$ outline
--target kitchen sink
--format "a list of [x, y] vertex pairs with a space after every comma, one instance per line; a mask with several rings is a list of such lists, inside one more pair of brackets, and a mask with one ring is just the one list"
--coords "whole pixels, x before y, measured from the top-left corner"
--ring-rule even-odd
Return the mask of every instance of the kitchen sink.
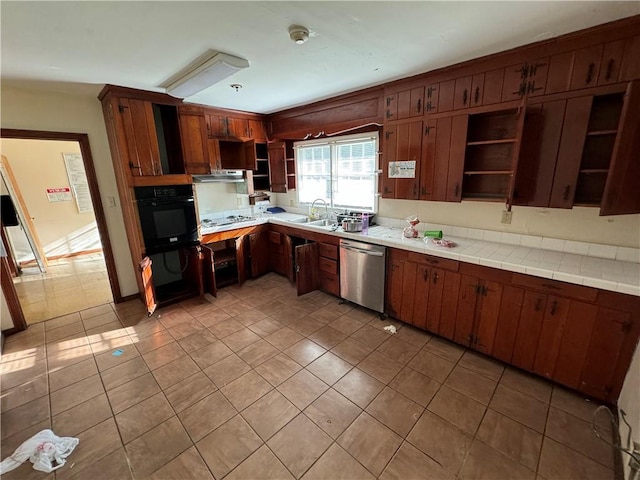
[[330, 226], [334, 224], [336, 222], [331, 222], [330, 220], [326, 219], [319, 219], [321, 220], [309, 221], [307, 223], [308, 225], [321, 226]]

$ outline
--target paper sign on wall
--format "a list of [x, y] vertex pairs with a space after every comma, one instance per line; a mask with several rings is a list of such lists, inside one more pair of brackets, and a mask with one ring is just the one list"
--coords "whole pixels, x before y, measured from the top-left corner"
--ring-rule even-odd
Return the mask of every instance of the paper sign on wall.
[[394, 162], [389, 162], [389, 178], [415, 178], [416, 161], [396, 161]]
[[83, 160], [81, 155], [76, 153], [63, 153], [63, 156], [70, 184], [73, 189], [73, 193], [75, 197], [77, 206], [79, 213], [84, 213], [93, 211], [93, 207], [91, 199]]
[[61, 187], [59, 188], [47, 188], [47, 196], [49, 202], [56, 202], [71, 201], [72, 199], [71, 191], [69, 187]]

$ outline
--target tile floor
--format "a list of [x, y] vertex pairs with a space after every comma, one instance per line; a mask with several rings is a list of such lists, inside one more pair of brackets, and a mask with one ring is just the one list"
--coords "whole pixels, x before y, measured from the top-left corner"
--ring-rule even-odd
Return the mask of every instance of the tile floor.
[[29, 325], [49, 319], [86, 309], [113, 301], [112, 295], [103, 254], [97, 253], [52, 261], [44, 274], [36, 267], [23, 267], [23, 273], [14, 279], [14, 283], [25, 318]]
[[[225, 288], [216, 299], [193, 299], [159, 311], [155, 317], [147, 318], [140, 302], [95, 307], [41, 323], [7, 339], [1, 367], [1, 446], [3, 459], [27, 438], [46, 427], [61, 436], [77, 436], [81, 441], [66, 465], [54, 474], [59, 479], [373, 479], [614, 479], [612, 449], [594, 436], [590, 422], [595, 406], [577, 395], [438, 338], [404, 325], [393, 335], [381, 329], [390, 321], [381, 321], [369, 311], [340, 304], [337, 299], [317, 291], [299, 298], [284, 278], [271, 274], [241, 286]], [[4, 476], [7, 480], [53, 477], [36, 471], [28, 463]]]

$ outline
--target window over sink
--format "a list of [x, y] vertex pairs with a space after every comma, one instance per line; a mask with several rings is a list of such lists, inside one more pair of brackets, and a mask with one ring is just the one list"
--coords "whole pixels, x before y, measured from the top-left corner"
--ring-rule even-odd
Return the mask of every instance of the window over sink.
[[329, 207], [377, 212], [378, 150], [378, 132], [371, 133], [337, 137], [330, 139], [321, 139], [298, 142], [294, 144], [297, 178], [297, 195], [299, 204], [310, 204], [317, 199], [324, 199]]

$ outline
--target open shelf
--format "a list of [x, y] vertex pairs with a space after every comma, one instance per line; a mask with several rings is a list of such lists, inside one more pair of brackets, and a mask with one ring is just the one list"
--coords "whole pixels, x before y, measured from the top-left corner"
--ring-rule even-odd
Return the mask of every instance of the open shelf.
[[513, 173], [511, 170], [481, 170], [479, 171], [466, 171], [465, 170], [464, 175], [509, 175]]
[[600, 131], [591, 131], [587, 132], [587, 136], [594, 136], [609, 135], [613, 135], [617, 134], [617, 130], [602, 130]]
[[487, 145], [501, 144], [506, 143], [512, 143], [516, 142], [516, 138], [511, 138], [507, 139], [493, 140], [467, 142], [467, 146]]

